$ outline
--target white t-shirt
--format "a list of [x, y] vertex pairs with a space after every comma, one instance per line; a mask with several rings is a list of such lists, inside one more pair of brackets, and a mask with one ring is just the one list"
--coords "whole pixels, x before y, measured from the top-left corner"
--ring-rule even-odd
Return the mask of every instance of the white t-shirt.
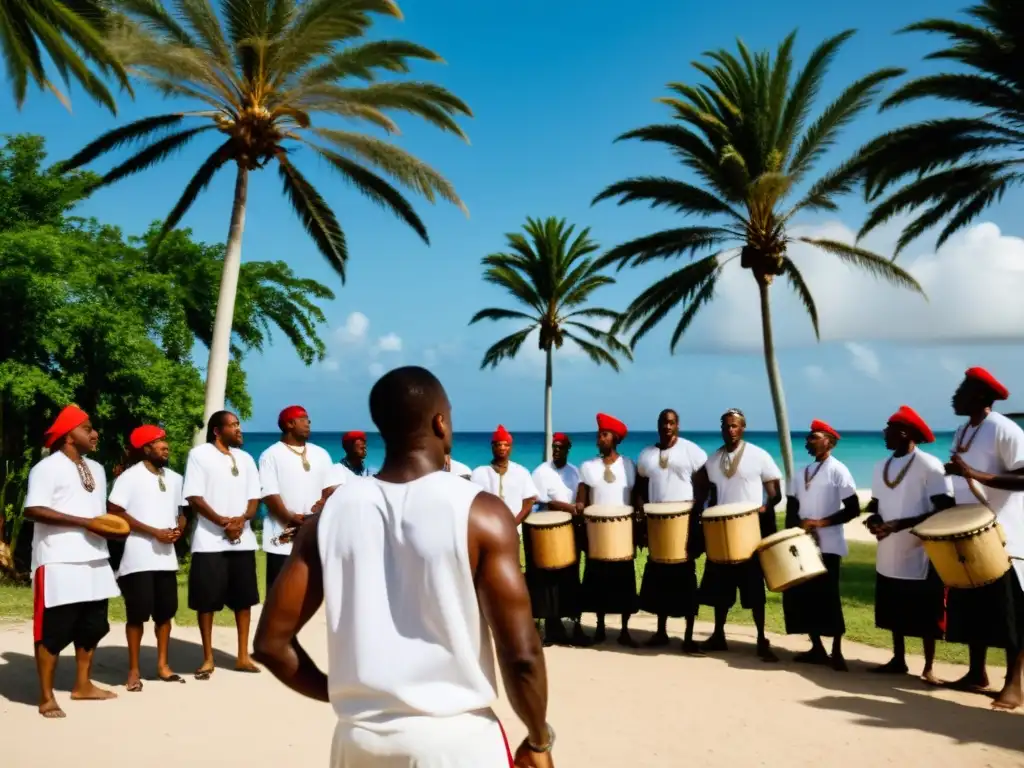
[[[310, 515], [312, 507], [321, 497], [332, 468], [332, 459], [325, 449], [311, 443], [306, 443], [305, 459], [309, 466], [309, 472], [304, 469], [302, 457], [280, 440], [266, 449], [261, 455], [259, 461], [259, 474], [262, 498], [273, 495], [279, 495], [287, 511], [293, 514]], [[273, 514], [267, 513], [264, 523], [262, 546], [265, 552], [286, 555], [292, 551], [292, 542], [274, 544], [273, 540], [283, 532], [283, 525]]]
[[[952, 495], [952, 484], [945, 474], [943, 462], [918, 448], [905, 456], [892, 458], [888, 473], [890, 483], [895, 480], [912, 459], [913, 463], [897, 487], [889, 488], [884, 481], [886, 459], [877, 463], [874, 470], [872, 485], [872, 497], [878, 501], [878, 513], [884, 522], [919, 517], [933, 510], [932, 496]], [[914, 580], [926, 579], [929, 568], [929, 560], [920, 540], [908, 529], [889, 535], [878, 543], [876, 558], [876, 569], [879, 574], [890, 578]]]
[[[641, 451], [637, 461], [637, 474], [649, 480], [648, 493], [649, 502], [689, 501], [694, 499], [692, 477], [707, 461], [707, 454], [693, 442], [677, 437], [675, 444], [663, 452], [658, 446], [648, 446]], [[669, 465], [664, 470], [661, 466], [661, 458], [664, 455]]]
[[[143, 462], [138, 462], [116, 478], [109, 499], [111, 503], [123, 509], [132, 517], [139, 522], [159, 530], [176, 527], [181, 508], [185, 503], [182, 493], [183, 477], [171, 469], [164, 469], [164, 491], [160, 490], [158, 476], [149, 471]], [[138, 572], [149, 571], [177, 571], [178, 565], [174, 544], [160, 542], [150, 536], [132, 531], [125, 542], [124, 551], [117, 575], [119, 577]]]
[[[589, 499], [590, 505], [632, 505], [631, 492], [636, 482], [636, 466], [632, 460], [620, 455], [612, 465], [606, 465], [601, 457], [588, 460], [580, 466], [580, 482], [590, 488]], [[606, 482], [605, 477], [605, 468], [611, 468], [614, 478], [613, 482]]]
[[467, 465], [450, 458], [449, 462], [450, 464], [450, 473], [467, 479], [471, 477], [472, 473], [472, 469]]
[[[230, 452], [238, 471], [238, 476], [232, 474], [232, 459], [211, 443], [207, 443], [194, 448], [189, 452], [184, 479], [183, 498], [202, 497], [217, 515], [224, 517], [239, 517], [244, 515], [249, 501], [261, 499], [259, 474], [255, 462], [249, 454], [239, 449], [231, 448]], [[243, 531], [238, 544], [232, 544], [227, 537], [225, 531], [197, 513], [191, 548], [192, 553], [256, 550], [257, 546], [256, 538], [248, 520], [244, 524]]]
[[509, 461], [507, 469], [504, 475], [500, 476], [491, 465], [480, 466], [473, 470], [471, 476], [471, 481], [485, 490], [501, 497], [513, 515], [518, 516], [522, 510], [523, 502], [527, 499], [539, 497], [538, 491], [533, 482], [530, 472], [523, 466], [515, 462]]
[[[773, 480], [780, 480], [782, 474], [771, 455], [764, 449], [743, 441], [743, 453], [735, 473], [731, 478], [727, 478], [721, 469], [721, 459], [725, 451], [724, 447], [717, 450], [705, 463], [706, 470], [710, 480], [716, 488], [716, 503], [720, 505], [732, 503], [749, 503], [760, 506], [765, 502], [764, 483]], [[730, 455], [735, 462], [739, 448]]]
[[[841, 511], [843, 501], [856, 493], [855, 481], [845, 464], [830, 456], [823, 463], [813, 462], [808, 465], [791, 480], [789, 494], [799, 501], [799, 518], [805, 520], [818, 520], [829, 517]], [[848, 550], [843, 525], [835, 525], [812, 531], [823, 553], [847, 556]], [[809, 485], [805, 482], [805, 478], [810, 479]]]
[[324, 489], [335, 487], [343, 486], [352, 478], [357, 476], [349, 468], [340, 463], [335, 463], [330, 466], [325, 476], [325, 484]]
[[[1012, 420], [999, 413], [991, 412], [977, 429], [968, 425], [960, 427], [954, 435], [952, 451], [956, 452], [958, 440], [965, 444], [970, 442], [970, 449], [959, 455], [971, 467], [983, 472], [995, 474], [1011, 473], [1024, 467], [1024, 430]], [[1011, 555], [1024, 558], [1024, 493], [991, 488], [976, 484], [990, 507], [996, 514], [1006, 536], [1006, 550]], [[954, 477], [952, 481], [956, 504], [974, 504], [978, 501], [963, 477]], [[1024, 587], [1024, 561], [1012, 560], [1013, 565], [1020, 582]]]
[[562, 467], [558, 469], [553, 461], [540, 464], [534, 471], [532, 477], [534, 485], [538, 492], [537, 500], [542, 503], [553, 501], [573, 504], [576, 497], [580, 480], [580, 474], [578, 468], [568, 462]]

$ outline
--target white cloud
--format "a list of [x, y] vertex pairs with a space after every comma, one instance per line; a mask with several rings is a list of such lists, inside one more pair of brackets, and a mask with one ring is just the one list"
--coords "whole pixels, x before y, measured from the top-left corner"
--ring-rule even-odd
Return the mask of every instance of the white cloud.
[[370, 326], [370, 322], [367, 316], [360, 312], [356, 311], [349, 314], [343, 326], [339, 328], [335, 332], [335, 337], [340, 341], [344, 343], [349, 343], [360, 342], [365, 340], [367, 332]]
[[853, 367], [868, 377], [878, 380], [881, 378], [881, 364], [878, 355], [871, 349], [865, 345], [854, 342], [847, 342], [844, 346], [851, 356]]
[[397, 352], [402, 350], [403, 344], [401, 337], [392, 332], [380, 337], [376, 345], [377, 350], [384, 352]]
[[826, 373], [823, 367], [816, 365], [808, 365], [804, 367], [803, 371], [805, 375], [812, 383], [817, 384], [823, 383], [826, 379]]
[[371, 376], [377, 378], [381, 377], [384, 373], [385, 369], [382, 363], [374, 362], [369, 365], [368, 370]]

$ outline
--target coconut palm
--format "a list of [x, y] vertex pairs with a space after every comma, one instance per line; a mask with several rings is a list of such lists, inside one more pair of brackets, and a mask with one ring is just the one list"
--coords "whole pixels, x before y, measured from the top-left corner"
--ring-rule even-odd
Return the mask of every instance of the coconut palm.
[[920, 211], [904, 230], [897, 244], [897, 254], [922, 233], [945, 220], [937, 239], [937, 248], [956, 232], [966, 227], [1010, 188], [1024, 183], [1021, 157], [1024, 147], [1024, 80], [1019, 71], [1024, 52], [1024, 14], [1020, 0], [983, 0], [966, 11], [976, 24], [944, 19], [931, 19], [907, 26], [902, 32], [915, 31], [943, 35], [949, 43], [926, 58], [961, 64], [960, 71], [926, 76], [910, 81], [898, 89], [881, 104], [884, 110], [930, 98], [946, 101], [963, 108], [964, 114], [948, 118], [928, 120], [886, 133], [865, 148], [867, 192], [869, 199], [877, 201], [885, 192], [901, 182], [903, 186], [878, 203], [861, 229], [862, 236], [900, 213]]
[[574, 226], [569, 226], [564, 219], [551, 217], [544, 220], [528, 218], [522, 232], [506, 234], [506, 251], [483, 257], [484, 280], [505, 289], [523, 309], [488, 308], [477, 312], [470, 321], [471, 325], [482, 320], [514, 320], [526, 323], [523, 327], [494, 343], [484, 355], [480, 368], [495, 368], [501, 361], [514, 358], [531, 335], [536, 331], [538, 347], [545, 352], [546, 367], [545, 390], [545, 447], [547, 461], [551, 459], [552, 419], [553, 353], [568, 341], [574, 342], [593, 362], [619, 370], [618, 355], [631, 360], [630, 350], [605, 328], [594, 325], [591, 321], [606, 321], [609, 327], [619, 318], [616, 312], [603, 308], [585, 306], [597, 289], [615, 282], [613, 278], [600, 274], [598, 264], [589, 256], [600, 248], [589, 236], [590, 231], [587, 227], [574, 237]]
[[801, 212], [838, 210], [834, 198], [853, 189], [859, 168], [852, 160], [812, 177], [820, 160], [848, 124], [870, 104], [885, 83], [902, 72], [895, 69], [880, 69], [852, 83], [812, 121], [810, 116], [824, 78], [837, 53], [854, 32], [847, 30], [816, 47], [803, 69], [792, 77], [794, 33], [783, 40], [773, 58], [769, 52], [752, 53], [739, 41], [738, 56], [722, 49], [705, 54], [711, 62], [692, 65], [711, 82], [698, 85], [670, 83], [674, 95], [658, 100], [671, 108], [677, 122], [643, 127], [618, 137], [665, 144], [696, 179], [696, 184], [664, 176], [630, 178], [607, 187], [593, 202], [617, 197], [620, 205], [639, 200], [687, 215], [715, 220], [711, 226], [688, 226], [656, 232], [619, 245], [603, 256], [598, 263], [637, 267], [654, 261], [687, 257], [690, 263], [660, 278], [629, 305], [616, 329], [631, 330], [631, 347], [676, 309], [680, 311], [669, 343], [672, 352], [701, 309], [713, 300], [721, 271], [738, 257], [740, 267], [749, 270], [759, 290], [765, 361], [787, 477], [793, 474], [792, 448], [781, 378], [774, 348], [769, 290], [776, 277], [785, 277], [798, 296], [818, 337], [818, 312], [810, 289], [787, 250], [794, 241], [806, 243], [854, 268], [862, 269], [891, 283], [922, 292], [914, 278], [882, 256], [840, 241], [788, 234], [791, 221]]
[[30, 80], [39, 88], [50, 90], [68, 107], [68, 99], [47, 77], [43, 56], [49, 57], [66, 86], [74, 79], [88, 95], [116, 114], [114, 99], [100, 77], [89, 68], [90, 63], [104, 76], [113, 76], [123, 88], [131, 92], [126, 73], [117, 59], [108, 49], [101, 36], [107, 15], [103, 5], [95, 0], [0, 0], [0, 55], [4, 60], [18, 109], [23, 106]]
[[158, 0], [115, 0], [124, 14], [110, 34], [110, 48], [131, 72], [167, 96], [178, 96], [204, 108], [149, 117], [110, 131], [88, 145], [63, 165], [67, 168], [83, 166], [104, 154], [143, 140], [147, 145], [106, 173], [97, 186], [108, 185], [163, 161], [203, 133], [219, 134], [218, 145], [198, 168], [163, 224], [163, 233], [173, 230], [217, 172], [228, 164], [235, 166], [235, 189], [207, 373], [205, 404], [206, 418], [223, 406], [250, 173], [274, 161], [287, 199], [320, 252], [343, 281], [348, 253], [344, 232], [329, 203], [292, 161], [298, 149], [308, 149], [370, 200], [391, 211], [429, 243], [426, 228], [407, 198], [380, 173], [434, 202], [438, 197], [463, 207], [452, 185], [425, 163], [389, 142], [360, 132], [314, 124], [314, 118], [335, 117], [394, 133], [398, 128], [388, 113], [403, 112], [416, 115], [444, 131], [466, 138], [454, 118], [471, 113], [465, 104], [441, 86], [424, 82], [377, 78], [380, 72], [407, 73], [412, 60], [440, 61], [435, 53], [414, 43], [391, 40], [363, 41], [375, 15], [402, 18], [394, 0], [220, 0], [218, 14], [207, 0], [176, 2], [172, 13]]

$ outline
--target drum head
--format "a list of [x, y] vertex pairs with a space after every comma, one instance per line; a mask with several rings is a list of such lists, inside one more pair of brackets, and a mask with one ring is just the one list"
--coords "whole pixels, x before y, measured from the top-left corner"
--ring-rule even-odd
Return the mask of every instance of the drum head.
[[633, 512], [632, 507], [625, 505], [593, 505], [585, 508], [584, 513], [585, 517], [600, 518], [615, 518], [627, 516], [631, 516]]
[[570, 513], [563, 511], [548, 510], [532, 513], [524, 519], [524, 524], [534, 526], [552, 526], [559, 525], [570, 522], [573, 516]]
[[937, 513], [913, 528], [913, 532], [917, 535], [932, 538], [940, 538], [970, 533], [985, 527], [995, 520], [995, 514], [982, 504], [971, 504], [957, 506]]
[[649, 516], [674, 516], [689, 513], [692, 509], [693, 505], [693, 501], [684, 501], [680, 502], [647, 503], [643, 507], [644, 512]]
[[763, 539], [759, 544], [757, 548], [758, 551], [768, 548], [780, 542], [795, 538], [801, 536], [805, 536], [810, 535], [806, 532], [799, 528], [788, 528], [771, 535]]
[[733, 517], [741, 515], [745, 513], [756, 511], [760, 505], [747, 502], [738, 502], [719, 505], [706, 509], [702, 516], [704, 520]]

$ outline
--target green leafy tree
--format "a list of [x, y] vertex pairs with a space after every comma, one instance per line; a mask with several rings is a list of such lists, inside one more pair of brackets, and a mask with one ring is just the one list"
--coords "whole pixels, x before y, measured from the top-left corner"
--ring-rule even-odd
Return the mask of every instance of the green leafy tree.
[[1024, 182], [1021, 157], [1024, 152], [1024, 80], [1020, 73], [1024, 47], [1024, 9], [1018, 0], [983, 0], [966, 11], [974, 23], [943, 19], [931, 19], [907, 26], [902, 32], [921, 32], [944, 36], [949, 44], [925, 57], [957, 65], [957, 71], [924, 76], [904, 84], [881, 104], [885, 110], [931, 98], [948, 102], [964, 110], [956, 117], [927, 120], [888, 132], [864, 148], [867, 196], [876, 203], [860, 232], [860, 237], [900, 214], [914, 211], [915, 217], [904, 229], [897, 244], [896, 254], [926, 231], [943, 222], [936, 244], [939, 248], [953, 234], [969, 225], [989, 206], [999, 201], [1007, 190]]
[[619, 318], [617, 313], [607, 309], [586, 306], [597, 289], [615, 282], [613, 278], [599, 273], [599, 268], [590, 255], [599, 249], [586, 228], [574, 237], [574, 228], [561, 219], [551, 217], [544, 220], [528, 218], [522, 233], [506, 234], [506, 251], [485, 256], [482, 261], [485, 281], [506, 290], [522, 309], [487, 308], [475, 313], [469, 324], [485, 320], [513, 320], [526, 323], [520, 329], [494, 343], [485, 353], [480, 368], [495, 368], [501, 361], [514, 358], [532, 333], [537, 332], [538, 347], [545, 353], [546, 367], [544, 410], [547, 460], [551, 459], [552, 429], [553, 354], [568, 341], [574, 343], [594, 362], [619, 370], [618, 356], [631, 359], [630, 350], [605, 328], [594, 325], [592, 321], [605, 320], [610, 325]]
[[206, 388], [205, 418], [223, 406], [228, 367], [250, 172], [275, 162], [287, 199], [327, 261], [343, 279], [348, 251], [342, 227], [323, 196], [292, 162], [298, 148], [308, 149], [368, 198], [392, 212], [428, 242], [426, 228], [408, 200], [385, 176], [433, 202], [437, 197], [462, 206], [452, 185], [428, 165], [391, 143], [360, 132], [314, 124], [314, 119], [343, 118], [394, 133], [398, 128], [388, 113], [402, 112], [418, 116], [442, 130], [464, 137], [455, 117], [470, 114], [467, 105], [443, 88], [427, 82], [377, 79], [381, 72], [407, 74], [412, 60], [440, 61], [436, 53], [416, 44], [397, 40], [364, 41], [374, 14], [402, 18], [394, 0], [220, 0], [218, 14], [208, 0], [177, 3], [172, 13], [158, 0], [116, 0], [124, 15], [109, 36], [111, 49], [132, 73], [165, 95], [202, 103], [205, 110], [166, 114], [138, 120], [102, 135], [65, 163], [64, 168], [78, 168], [109, 152], [140, 141], [146, 146], [102, 176], [97, 186], [108, 185], [163, 161], [204, 132], [219, 134], [217, 148], [202, 162], [164, 223], [163, 233], [173, 230], [215, 174], [226, 165], [234, 165], [236, 177], [230, 225], [211, 343]]
[[671, 109], [676, 122], [642, 127], [618, 138], [665, 144], [697, 183], [664, 176], [633, 177], [608, 186], [593, 202], [616, 198], [620, 204], [641, 201], [679, 213], [713, 221], [708, 225], [679, 227], [649, 234], [614, 247], [600, 259], [599, 264], [637, 267], [653, 262], [686, 257], [690, 263], [659, 278], [629, 305], [616, 329], [630, 330], [632, 346], [675, 310], [679, 313], [669, 344], [672, 352], [701, 309], [713, 300], [723, 268], [738, 258], [740, 267], [750, 271], [759, 291], [765, 361], [787, 478], [793, 474], [792, 448], [784, 394], [774, 346], [769, 291], [776, 277], [785, 277], [799, 297], [818, 336], [818, 311], [809, 287], [787, 251], [795, 240], [895, 285], [922, 292], [914, 278], [882, 256], [836, 240], [789, 235], [790, 222], [800, 212], [837, 211], [836, 197], [851, 190], [858, 180], [859, 165], [852, 159], [825, 173], [815, 170], [845, 127], [870, 105], [885, 83], [902, 73], [897, 69], [880, 69], [853, 82], [811, 120], [821, 85], [834, 58], [853, 32], [848, 30], [821, 43], [794, 77], [794, 33], [785, 38], [773, 57], [769, 52], [752, 53], [739, 41], [736, 55], [722, 49], [705, 54], [709, 60], [692, 65], [709, 81], [698, 85], [670, 83], [671, 96], [659, 100]]

